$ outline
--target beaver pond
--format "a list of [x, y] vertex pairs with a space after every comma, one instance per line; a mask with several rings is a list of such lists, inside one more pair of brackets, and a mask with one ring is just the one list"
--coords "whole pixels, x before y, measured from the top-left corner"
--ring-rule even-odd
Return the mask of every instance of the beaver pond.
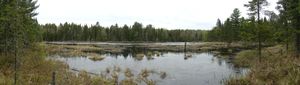
[[[231, 77], [237, 77], [245, 75], [247, 72], [247, 68], [239, 68], [235, 67], [232, 63], [232, 58], [218, 55], [214, 55], [213, 53], [207, 52], [179, 52], [157, 51], [148, 51], [144, 49], [129, 48], [122, 53], [115, 54], [113, 53], [97, 53], [97, 55], [102, 57], [99, 59], [91, 58], [91, 56], [77, 55], [68, 55], [70, 56], [55, 54], [51, 54], [50, 57], [54, 59], [62, 61], [69, 65], [70, 69], [79, 71], [80, 70], [84, 70], [90, 73], [94, 74], [98, 74], [105, 73], [108, 68], [113, 68], [118, 67], [124, 71], [126, 69], [130, 69], [134, 75], [138, 75], [138, 73], [145, 69], [150, 70], [153, 75], [150, 75], [149, 78], [155, 81], [157, 85], [221, 85], [223, 81]], [[120, 81], [126, 77], [124, 75], [120, 75]], [[163, 72], [164, 76], [161, 75]]]

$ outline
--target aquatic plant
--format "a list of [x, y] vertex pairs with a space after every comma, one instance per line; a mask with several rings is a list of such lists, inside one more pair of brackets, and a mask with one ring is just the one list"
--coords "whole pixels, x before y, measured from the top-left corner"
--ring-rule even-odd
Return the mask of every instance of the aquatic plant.
[[148, 69], [143, 69], [139, 75], [141, 76], [139, 77], [146, 78], [149, 76], [150, 71], [146, 70]]
[[121, 72], [121, 68], [118, 66], [114, 66], [113, 69], [113, 71], [118, 72], [118, 73]]
[[187, 60], [187, 59], [192, 57], [192, 53], [188, 52], [184, 55], [184, 59]]
[[161, 79], [165, 79], [167, 77], [167, 73], [165, 72], [160, 72], [160, 77]]
[[100, 55], [95, 54], [91, 56], [88, 56], [88, 59], [95, 61], [100, 61], [106, 58]]
[[136, 54], [135, 55], [134, 53], [133, 58], [139, 61], [143, 60], [144, 56], [144, 54], [140, 53]]
[[161, 55], [161, 52], [157, 51], [154, 51], [154, 53], [157, 57]]
[[127, 78], [130, 78], [134, 76], [134, 75], [129, 68], [126, 68], [124, 74]]

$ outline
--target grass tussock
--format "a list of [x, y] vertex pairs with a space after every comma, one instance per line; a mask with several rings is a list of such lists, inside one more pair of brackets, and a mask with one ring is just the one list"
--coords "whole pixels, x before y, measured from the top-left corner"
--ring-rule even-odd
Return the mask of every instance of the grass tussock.
[[255, 61], [258, 60], [257, 53], [257, 51], [251, 50], [246, 50], [244, 51], [243, 51], [237, 54], [234, 61], [232, 62], [234, 62], [236, 66], [241, 67], [250, 67], [250, 65], [252, 65], [257, 62]]
[[250, 68], [250, 70], [248, 74], [244, 77], [240, 78], [232, 78], [226, 81], [225, 84], [228, 85], [299, 85], [300, 83], [300, 58], [295, 57], [291, 51], [286, 51], [283, 46], [279, 45], [277, 46], [271, 47], [263, 49], [262, 56], [260, 59], [256, 56], [257, 52], [256, 52], [252, 50], [244, 51], [239, 53], [234, 62], [235, 63], [239, 66], [245, 67], [245, 66]]
[[98, 54], [92, 53], [94, 54], [87, 54], [91, 56], [88, 56], [89, 59], [95, 61], [100, 61], [105, 59], [105, 57]]
[[69, 56], [88, 55], [86, 54], [93, 53], [99, 53], [103, 51], [103, 49], [101, 48], [95, 47], [88, 45], [55, 45], [47, 44], [43, 44], [46, 50], [46, 53], [49, 54], [59, 54]]

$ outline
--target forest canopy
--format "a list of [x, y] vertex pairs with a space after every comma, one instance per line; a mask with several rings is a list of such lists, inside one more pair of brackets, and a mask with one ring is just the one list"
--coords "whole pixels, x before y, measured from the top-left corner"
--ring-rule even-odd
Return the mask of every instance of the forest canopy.
[[206, 39], [205, 36], [206, 31], [202, 30], [185, 30], [181, 29], [173, 30], [169, 30], [162, 28], [156, 28], [151, 25], [146, 25], [145, 27], [142, 23], [136, 22], [131, 26], [126, 25], [122, 26], [120, 26], [117, 24], [113, 25], [109, 27], [105, 27], [101, 26], [98, 21], [95, 25], [87, 26], [89, 25], [83, 25], [71, 23], [66, 23], [58, 25], [54, 24], [49, 24], [41, 25], [43, 32], [44, 40], [47, 41], [139, 41], [160, 42], [174, 42], [195, 41], [202, 41]]

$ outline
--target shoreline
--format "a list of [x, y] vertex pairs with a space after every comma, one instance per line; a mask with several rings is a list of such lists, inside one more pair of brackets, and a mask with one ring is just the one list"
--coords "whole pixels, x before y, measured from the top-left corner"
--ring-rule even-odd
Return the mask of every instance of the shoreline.
[[66, 55], [72, 56], [73, 55], [78, 55], [97, 54], [103, 54], [107, 53], [116, 54], [122, 54], [128, 52], [140, 53], [155, 52], [185, 52], [190, 53], [188, 52], [198, 53], [209, 52], [214, 54], [215, 55], [234, 55], [244, 50], [254, 49], [257, 46], [254, 44], [250, 45], [246, 45], [242, 43], [232, 43], [230, 47], [228, 49], [227, 44], [228, 43], [218, 42], [187, 42], [187, 44], [185, 47], [184, 42], [170, 42], [160, 43], [162, 42], [156, 43], [126, 43], [116, 42], [112, 43], [104, 42], [92, 42], [94, 43], [86, 42], [43, 42], [46, 46], [46, 48], [50, 54], [53, 53], [53, 54], [60, 53]]

